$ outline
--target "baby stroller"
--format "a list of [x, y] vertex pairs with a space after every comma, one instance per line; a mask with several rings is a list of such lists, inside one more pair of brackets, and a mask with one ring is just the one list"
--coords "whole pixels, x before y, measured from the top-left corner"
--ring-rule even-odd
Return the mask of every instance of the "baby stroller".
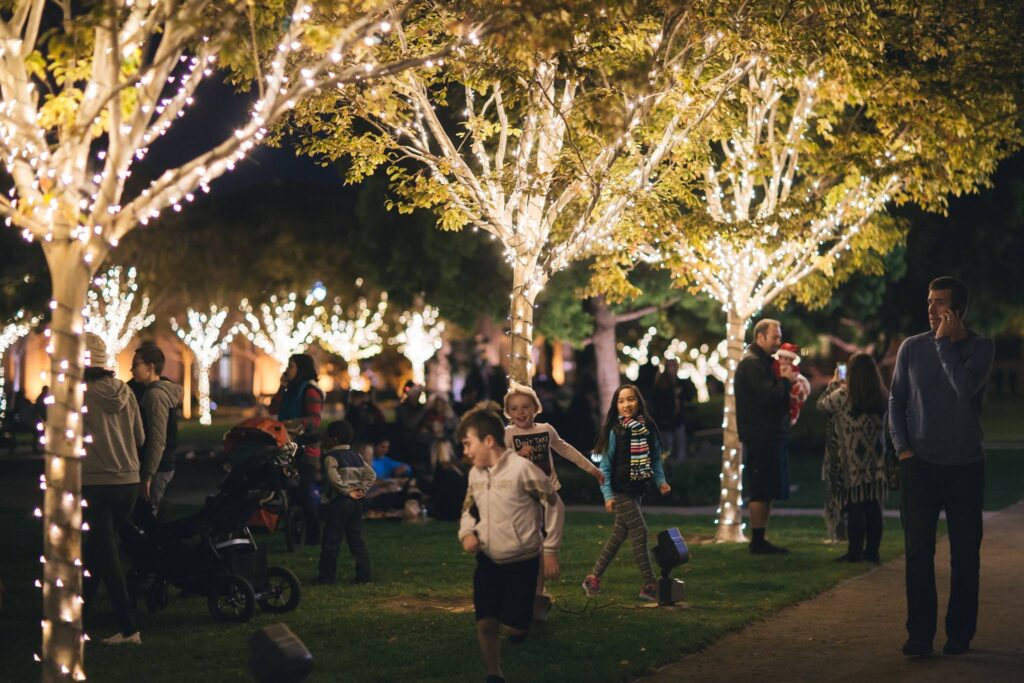
[[291, 442], [262, 449], [239, 462], [218, 486], [218, 492], [207, 498], [204, 507], [192, 517], [165, 523], [158, 522], [147, 502], [139, 500], [131, 518], [121, 529], [122, 544], [132, 564], [127, 576], [132, 602], [143, 596], [148, 610], [153, 614], [168, 604], [167, 586], [172, 585], [192, 594], [205, 595], [211, 615], [218, 620], [243, 622], [252, 617], [256, 604], [269, 613], [283, 613], [296, 609], [300, 599], [300, 585], [296, 576], [284, 567], [267, 566], [266, 548], [256, 543], [246, 524], [263, 500], [268, 498], [280, 480], [293, 477], [296, 445]]
[[[306, 434], [294, 437], [300, 448], [293, 449], [294, 454], [288, 477], [279, 476], [272, 480], [266, 499], [261, 500], [249, 526], [265, 526], [271, 531], [283, 527], [287, 549], [293, 553], [304, 544], [307, 523], [303, 508], [298, 498], [300, 494], [294, 458], [301, 454], [301, 446], [320, 440], [318, 434]], [[224, 448], [228, 463], [232, 466], [245, 462], [254, 454], [269, 448], [283, 447], [293, 439], [282, 422], [266, 417], [255, 417], [240, 422], [225, 435]]]

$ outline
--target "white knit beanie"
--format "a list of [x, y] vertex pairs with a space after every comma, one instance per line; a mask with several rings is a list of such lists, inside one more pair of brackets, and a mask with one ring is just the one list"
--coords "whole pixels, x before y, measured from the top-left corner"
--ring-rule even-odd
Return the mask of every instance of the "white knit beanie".
[[511, 419], [509, 412], [508, 405], [509, 399], [515, 394], [521, 394], [530, 398], [534, 403], [538, 414], [542, 413], [542, 405], [535, 391], [531, 386], [518, 383], [511, 379], [509, 388], [504, 398], [504, 414], [507, 419]]
[[87, 332], [85, 336], [85, 342], [87, 353], [86, 367], [100, 367], [105, 368], [108, 362], [108, 356], [105, 343], [101, 337], [91, 332]]

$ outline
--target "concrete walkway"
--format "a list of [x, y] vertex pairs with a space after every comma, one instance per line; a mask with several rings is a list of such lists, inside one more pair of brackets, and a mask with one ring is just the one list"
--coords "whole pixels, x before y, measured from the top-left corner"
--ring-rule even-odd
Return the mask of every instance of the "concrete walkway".
[[[816, 598], [790, 608], [714, 643], [702, 652], [687, 657], [642, 680], [650, 683], [732, 681], [924, 682], [928, 681], [997, 683], [1024, 680], [1024, 587], [1020, 586], [1021, 563], [1024, 558], [1024, 502], [986, 518], [983, 543], [979, 627], [970, 653], [957, 657], [937, 655], [924, 658], [904, 658], [899, 651], [905, 639], [904, 560], [896, 560], [838, 586]], [[945, 638], [943, 627], [949, 580], [949, 545], [944, 537], [937, 545], [936, 569], [939, 592], [939, 631], [934, 645], [939, 653]]]

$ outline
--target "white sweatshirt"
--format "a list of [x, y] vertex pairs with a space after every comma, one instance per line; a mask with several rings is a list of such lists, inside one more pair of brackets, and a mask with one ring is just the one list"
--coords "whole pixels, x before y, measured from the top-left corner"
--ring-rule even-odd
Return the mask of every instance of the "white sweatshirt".
[[552, 449], [592, 476], [597, 476], [599, 469], [569, 443], [564, 440], [550, 424], [536, 423], [531, 427], [521, 429], [512, 425], [507, 426], [505, 432], [505, 446], [517, 453], [525, 445], [533, 446], [533, 453], [528, 460], [541, 469], [551, 479], [554, 490], [558, 491], [561, 487], [555, 468], [552, 453]]
[[[480, 544], [480, 551], [496, 563], [501, 564], [531, 559], [542, 553], [558, 553], [563, 529], [563, 516], [556, 514], [555, 503], [556, 497], [550, 480], [544, 473], [510, 450], [506, 450], [494, 466], [484, 469], [472, 467], [468, 480], [468, 489], [463, 508], [458, 535], [460, 541], [469, 534], [476, 533]], [[543, 522], [545, 535], [540, 534]]]

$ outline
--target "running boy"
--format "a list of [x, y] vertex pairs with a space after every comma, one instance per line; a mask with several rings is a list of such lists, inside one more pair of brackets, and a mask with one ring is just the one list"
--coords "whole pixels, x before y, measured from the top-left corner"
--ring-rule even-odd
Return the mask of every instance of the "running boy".
[[[540, 401], [532, 387], [512, 381], [504, 399], [504, 412], [510, 423], [505, 430], [505, 446], [541, 469], [550, 479], [553, 489], [558, 529], [564, 529], [565, 507], [557, 492], [560, 488], [552, 454], [553, 450], [598, 480], [598, 484], [604, 484], [604, 474], [576, 449], [562, 438], [550, 424], [536, 422], [535, 417], [543, 410]], [[544, 577], [542, 573], [538, 578], [533, 605], [534, 620], [545, 621], [552, 601], [545, 593]]]
[[[511, 631], [510, 641], [517, 644], [526, 638], [532, 617], [532, 599], [543, 555], [544, 574], [551, 579], [559, 573], [558, 553], [561, 537], [551, 481], [542, 471], [504, 447], [504, 426], [499, 415], [487, 410], [472, 410], [460, 421], [459, 432], [465, 455], [473, 463], [458, 534], [465, 552], [475, 553], [477, 564], [473, 581], [473, 593], [478, 639], [489, 683], [504, 682], [500, 666], [499, 622]], [[541, 533], [541, 518], [544, 522], [544, 538]]]

